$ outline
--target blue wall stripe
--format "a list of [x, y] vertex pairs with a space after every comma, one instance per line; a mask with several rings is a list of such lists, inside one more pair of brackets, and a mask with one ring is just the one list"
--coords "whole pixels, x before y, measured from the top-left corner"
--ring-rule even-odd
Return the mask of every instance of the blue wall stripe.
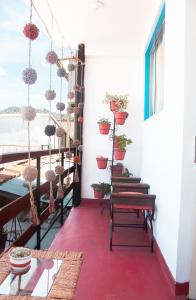
[[158, 18], [156, 23], [152, 34], [146, 48], [145, 55], [145, 90], [144, 109], [144, 120], [148, 119], [150, 117], [149, 106], [149, 93], [150, 67], [150, 53], [157, 35], [165, 19], [165, 2], [162, 7], [161, 12]]

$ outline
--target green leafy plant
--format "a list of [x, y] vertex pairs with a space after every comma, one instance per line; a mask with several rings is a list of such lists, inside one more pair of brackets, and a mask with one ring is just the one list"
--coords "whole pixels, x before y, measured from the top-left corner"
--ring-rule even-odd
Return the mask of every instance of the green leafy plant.
[[115, 136], [115, 138], [118, 144], [118, 149], [119, 147], [120, 151], [122, 151], [126, 150], [127, 145], [131, 144], [132, 142], [132, 140], [127, 138], [125, 134], [121, 135]]
[[98, 122], [96, 123], [100, 124], [104, 123], [105, 124], [111, 124], [111, 123], [108, 119], [104, 118], [100, 118]]
[[103, 191], [104, 193], [104, 195], [108, 195], [111, 191], [111, 185], [107, 183], [101, 182], [95, 184], [91, 184], [91, 186], [94, 190], [99, 191]]
[[108, 93], [106, 93], [104, 101], [104, 103], [108, 104], [109, 103], [112, 101], [114, 101], [116, 103], [117, 107], [117, 111], [122, 111], [126, 110], [128, 102], [128, 95], [120, 95], [116, 94], [112, 95]]

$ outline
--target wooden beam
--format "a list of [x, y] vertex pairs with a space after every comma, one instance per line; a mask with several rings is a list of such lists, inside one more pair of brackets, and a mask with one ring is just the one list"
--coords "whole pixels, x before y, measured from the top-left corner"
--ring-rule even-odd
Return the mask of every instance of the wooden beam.
[[[28, 152], [18, 152], [20, 153], [15, 153], [3, 154], [0, 162], [1, 164], [18, 161], [20, 160], [24, 160], [28, 159]], [[46, 156], [50, 155], [49, 154], [49, 150], [42, 150], [38, 151], [31, 151], [31, 158], [36, 158]], [[51, 154], [57, 154], [59, 153], [59, 149], [52, 149], [51, 152]], [[61, 148], [60, 151], [61, 153], [69, 151], [69, 149], [70, 148]], [[75, 148], [75, 147], [71, 148], [70, 150], [73, 152]]]

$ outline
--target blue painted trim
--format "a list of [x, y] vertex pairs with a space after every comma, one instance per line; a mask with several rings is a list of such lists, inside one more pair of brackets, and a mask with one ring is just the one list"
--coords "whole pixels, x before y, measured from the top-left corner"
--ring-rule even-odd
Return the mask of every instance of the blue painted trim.
[[144, 120], [148, 119], [151, 116], [149, 110], [149, 93], [150, 67], [150, 54], [152, 49], [154, 45], [154, 42], [159, 31], [165, 19], [165, 3], [164, 3], [161, 9], [161, 12], [156, 22], [151, 36], [146, 48], [145, 55], [145, 89], [144, 110]]

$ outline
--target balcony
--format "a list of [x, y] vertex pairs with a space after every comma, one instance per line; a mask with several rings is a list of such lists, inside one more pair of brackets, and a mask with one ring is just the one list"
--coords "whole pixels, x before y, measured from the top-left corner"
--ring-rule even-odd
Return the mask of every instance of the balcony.
[[[53, 299], [126, 300], [154, 300], [191, 299], [196, 299], [196, 282], [195, 201], [196, 197], [194, 149], [196, 121], [195, 115], [196, 25], [196, 1], [156, 0], [123, 1], [99, 0], [86, 1], [39, 0], [10, 2], [3, 0], [0, 5], [1, 19], [0, 91], [1, 104], [0, 113], [0, 233], [0, 298], [41, 297]], [[9, 270], [9, 254], [18, 246], [31, 248], [31, 266], [26, 274], [15, 274]], [[23, 171], [29, 166], [38, 173], [35, 180], [24, 180]], [[54, 173], [56, 167], [63, 167], [63, 174]], [[107, 124], [108, 129], [100, 130], [100, 123]]]

